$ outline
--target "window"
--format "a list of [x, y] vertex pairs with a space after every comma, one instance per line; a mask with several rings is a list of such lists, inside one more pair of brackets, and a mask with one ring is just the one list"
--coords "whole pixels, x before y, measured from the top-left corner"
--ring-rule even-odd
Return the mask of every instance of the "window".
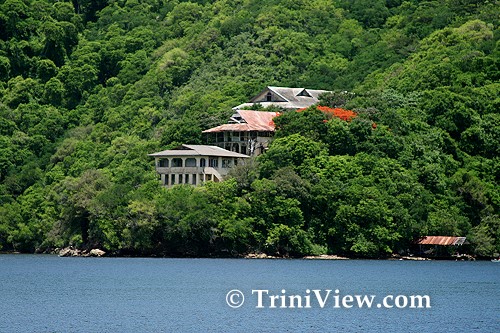
[[166, 174], [164, 177], [164, 185], [167, 186], [169, 185], [169, 174]]
[[232, 160], [230, 159], [223, 159], [222, 162], [222, 168], [230, 168], [232, 165]]
[[171, 174], [171, 185], [174, 185], [175, 183], [175, 174]]
[[194, 158], [187, 158], [185, 161], [185, 166], [188, 167], [196, 167], [196, 159]]
[[206, 160], [205, 158], [201, 158], [200, 161], [200, 167], [206, 167]]
[[158, 165], [160, 167], [168, 167], [169, 165], [169, 160], [167, 159], [160, 159]]
[[183, 162], [181, 158], [173, 158], [172, 161], [172, 167], [181, 167], [183, 166]]
[[179, 184], [182, 184], [183, 182], [182, 183], [183, 175], [181, 174], [178, 175]]
[[185, 182], [183, 183], [188, 184], [189, 184], [189, 174], [185, 174]]
[[209, 158], [209, 167], [218, 168], [218, 158]]
[[194, 174], [192, 176], [192, 185], [196, 185], [197, 181], [197, 176], [198, 175]]
[[306, 90], [307, 89], [303, 89], [300, 93], [297, 94], [297, 96], [312, 97]]
[[269, 91], [266, 95], [266, 101], [270, 102], [271, 100], [272, 102], [272, 93]]

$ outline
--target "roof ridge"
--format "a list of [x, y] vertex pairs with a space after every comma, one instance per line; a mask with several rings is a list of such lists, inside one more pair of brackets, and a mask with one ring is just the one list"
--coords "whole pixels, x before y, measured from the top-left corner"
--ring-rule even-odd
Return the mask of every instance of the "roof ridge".
[[294, 88], [280, 87], [273, 87], [269, 86], [267, 87], [270, 91], [271, 90], [277, 95], [285, 100], [285, 101], [290, 102], [290, 100], [282, 95], [282, 94], [279, 93], [273, 89], [270, 88], [277, 88], [288, 89], [292, 89]]

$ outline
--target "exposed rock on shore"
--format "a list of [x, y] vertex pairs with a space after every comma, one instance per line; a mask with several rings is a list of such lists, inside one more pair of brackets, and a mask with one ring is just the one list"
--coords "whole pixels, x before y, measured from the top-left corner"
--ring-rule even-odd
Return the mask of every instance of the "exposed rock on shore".
[[93, 249], [89, 252], [89, 256], [96, 257], [100, 257], [105, 255], [106, 253], [105, 251], [98, 249]]
[[322, 254], [324, 255], [312, 256], [306, 256], [302, 259], [308, 259], [315, 260], [319, 259], [320, 260], [347, 260], [350, 258], [334, 255], [330, 255]]
[[405, 260], [422, 261], [431, 260], [430, 258], [420, 257], [407, 256], [403, 256], [399, 259], [401, 260]]
[[59, 257], [100, 257], [105, 255], [106, 253], [105, 251], [98, 249], [93, 249], [89, 251], [84, 250], [84, 251], [70, 247], [65, 247], [67, 248], [60, 249], [58, 253]]
[[61, 249], [58, 254], [61, 257], [66, 257], [81, 256], [81, 251], [72, 247], [68, 247]]
[[279, 257], [271, 256], [270, 256], [264, 253], [250, 253], [244, 256], [246, 257], [243, 258], [252, 259], [275, 259]]
[[[323, 254], [325, 255], [311, 256], [307, 256], [303, 257], [303, 259], [316, 260], [316, 259], [323, 260], [346, 260], [350, 258], [333, 255], [327, 255]], [[244, 258], [249, 259], [283, 259], [288, 257], [281, 257], [268, 255], [264, 253], [250, 253], [246, 255], [245, 254]]]

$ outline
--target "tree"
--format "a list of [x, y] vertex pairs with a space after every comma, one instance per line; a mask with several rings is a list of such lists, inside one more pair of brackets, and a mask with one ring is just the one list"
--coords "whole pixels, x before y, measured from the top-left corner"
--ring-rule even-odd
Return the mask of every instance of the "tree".
[[313, 140], [298, 134], [292, 134], [292, 135], [274, 140], [266, 154], [259, 156], [260, 169], [260, 173], [263, 177], [267, 177], [275, 173], [276, 170], [280, 168], [289, 166], [291, 167], [300, 174], [301, 166], [308, 158], [326, 154], [326, 148], [324, 144]]
[[62, 232], [68, 235], [67, 237], [77, 240], [80, 244], [70, 244], [68, 245], [101, 246], [101, 240], [99, 226], [95, 224], [96, 220], [93, 214], [93, 210], [96, 203], [96, 198], [111, 185], [108, 177], [102, 170], [87, 170], [78, 178], [66, 178], [61, 185], [59, 200], [61, 207], [61, 212]]

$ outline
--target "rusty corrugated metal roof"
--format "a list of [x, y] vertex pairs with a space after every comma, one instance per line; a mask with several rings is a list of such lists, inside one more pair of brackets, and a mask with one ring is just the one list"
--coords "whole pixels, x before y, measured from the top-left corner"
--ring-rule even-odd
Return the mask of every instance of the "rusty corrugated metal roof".
[[465, 243], [466, 237], [444, 236], [425, 236], [423, 237], [417, 241], [417, 244], [426, 245], [440, 245], [444, 246], [457, 245], [461, 245]]
[[247, 110], [237, 110], [243, 121], [239, 123], [225, 124], [203, 131], [205, 133], [231, 131], [245, 132], [248, 131], [275, 131], [275, 126], [272, 120], [279, 114], [275, 112], [270, 112]]

